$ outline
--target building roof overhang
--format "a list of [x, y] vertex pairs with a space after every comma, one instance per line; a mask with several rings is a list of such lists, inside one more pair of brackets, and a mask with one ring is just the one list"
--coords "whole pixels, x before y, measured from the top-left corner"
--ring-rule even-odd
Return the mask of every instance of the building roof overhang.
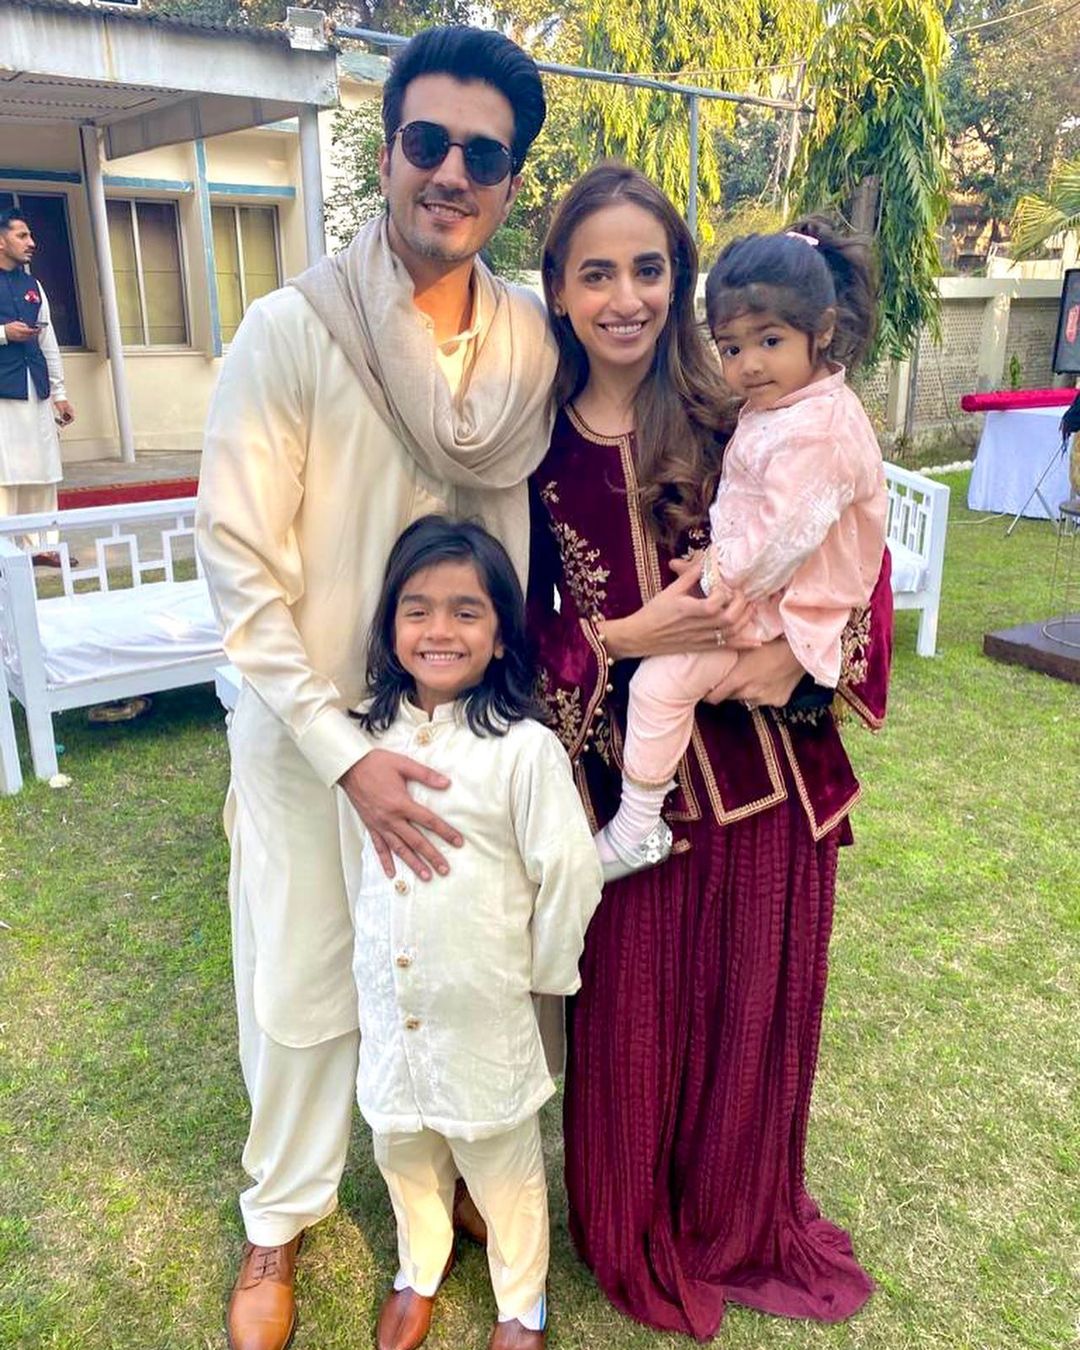
[[56, 0], [7, 0], [0, 9], [0, 123], [11, 125], [74, 124], [102, 127], [107, 157], [115, 158], [166, 145], [222, 134], [296, 116], [302, 106], [329, 107], [339, 102], [334, 51], [294, 49], [283, 31], [208, 25]]

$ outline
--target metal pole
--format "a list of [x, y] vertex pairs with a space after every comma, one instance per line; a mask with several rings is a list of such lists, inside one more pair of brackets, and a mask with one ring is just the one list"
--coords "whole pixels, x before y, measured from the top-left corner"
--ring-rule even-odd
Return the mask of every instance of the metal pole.
[[[795, 109], [791, 114], [783, 190], [782, 195], [782, 213], [785, 219], [788, 215], [791, 196], [791, 178], [795, 163], [800, 132], [799, 110]], [[797, 103], [801, 94], [807, 63], [803, 60], [799, 63], [794, 91], [794, 98]]]
[[697, 235], [698, 201], [699, 129], [699, 98], [695, 93], [688, 97], [690, 130], [689, 159], [689, 186], [687, 212], [687, 224], [691, 235], [696, 241]]
[[312, 265], [326, 254], [321, 161], [317, 110], [314, 106], [304, 105], [299, 110], [299, 137], [301, 164], [301, 172], [308, 265]]
[[[708, 89], [638, 75], [537, 61], [537, 68], [544, 73], [675, 94], [785, 110], [812, 111], [789, 100]], [[337, 25], [334, 36], [361, 40], [386, 47], [400, 46], [408, 41], [408, 37], [372, 30]]]
[[134, 435], [129, 402], [118, 304], [109, 238], [105, 196], [101, 166], [101, 131], [92, 124], [82, 124], [80, 128], [81, 151], [101, 299], [106, 341], [106, 351], [110, 366], [122, 460], [126, 463], [135, 463]]

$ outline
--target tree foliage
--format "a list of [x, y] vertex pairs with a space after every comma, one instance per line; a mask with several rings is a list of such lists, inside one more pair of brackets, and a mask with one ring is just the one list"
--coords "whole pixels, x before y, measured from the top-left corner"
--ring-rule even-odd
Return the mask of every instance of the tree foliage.
[[163, 14], [221, 24], [270, 26], [284, 23], [287, 7], [320, 8], [337, 24], [375, 29], [385, 32], [412, 33], [421, 28], [442, 23], [462, 23], [470, 21], [471, 6], [465, 0], [318, 0], [142, 0], [144, 8]]
[[[597, 69], [652, 75], [733, 92], [760, 92], [763, 68], [803, 57], [821, 23], [820, 8], [811, 0], [670, 0], [662, 6], [651, 0], [582, 0], [576, 16], [574, 40], [580, 53], [578, 63]], [[657, 182], [681, 209], [689, 197], [689, 106], [687, 100], [670, 94], [588, 82], [581, 89], [582, 118], [575, 135], [580, 159], [587, 162], [612, 154], [636, 165]], [[714, 133], [734, 126], [734, 105], [711, 100], [700, 102], [700, 149], [698, 185], [702, 200], [702, 233], [709, 237], [707, 209], [722, 196], [721, 168]]]
[[869, 187], [878, 189], [879, 215], [875, 229], [881, 296], [877, 352], [900, 358], [911, 350], [923, 325], [938, 333], [938, 232], [946, 216], [945, 131], [939, 84], [947, 53], [941, 0], [843, 0], [832, 23], [814, 49], [808, 64], [808, 82], [814, 94], [815, 109], [803, 142], [796, 177], [799, 210], [833, 209], [851, 216], [853, 199]]
[[1030, 195], [1023, 196], [1017, 204], [1011, 227], [1013, 258], [1020, 259], [1031, 256], [1041, 248], [1052, 235], [1073, 231], [1080, 232], [1080, 158], [1060, 163], [1051, 175], [1047, 198]]
[[950, 144], [950, 169], [954, 188], [978, 198], [991, 225], [991, 241], [999, 240], [1002, 226], [1020, 196], [1045, 193], [1049, 178], [1060, 157], [1080, 154], [1080, 121], [1074, 115], [1080, 104], [1080, 23], [1064, 14], [1072, 0], [1054, 0], [1042, 10], [1028, 15], [1032, 0], [956, 0], [950, 12], [950, 26], [957, 31], [950, 62], [943, 76], [944, 105]]
[[334, 185], [324, 199], [327, 231], [343, 247], [363, 224], [381, 212], [384, 201], [381, 190], [378, 166], [378, 155], [383, 139], [380, 103], [373, 98], [352, 109], [337, 109], [332, 120], [331, 166], [334, 173]]

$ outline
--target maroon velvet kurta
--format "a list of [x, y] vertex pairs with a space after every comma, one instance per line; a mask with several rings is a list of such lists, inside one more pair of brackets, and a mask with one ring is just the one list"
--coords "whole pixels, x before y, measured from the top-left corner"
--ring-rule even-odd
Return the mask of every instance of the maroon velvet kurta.
[[[572, 1232], [577, 1248], [614, 1304], [647, 1324], [707, 1338], [717, 1332], [727, 1298], [774, 1313], [839, 1321], [860, 1308], [874, 1286], [853, 1256], [848, 1235], [821, 1217], [802, 1180], [805, 1139], [824, 997], [838, 846], [850, 838], [847, 816], [860, 791], [831, 716], [802, 720], [731, 704], [698, 709], [694, 736], [665, 815], [676, 833], [675, 855], [665, 864], [609, 886], [587, 934], [580, 992], [571, 1011], [565, 1102], [566, 1175]], [[593, 619], [630, 614], [673, 577], [636, 510], [632, 438], [598, 438], [564, 412], [556, 424], [550, 453], [534, 477], [530, 626], [538, 641], [546, 698], [595, 826], [609, 818], [617, 805], [630, 661], [609, 668]], [[871, 605], [849, 625], [842, 695], [871, 726], [881, 724], [892, 635], [888, 555]]]

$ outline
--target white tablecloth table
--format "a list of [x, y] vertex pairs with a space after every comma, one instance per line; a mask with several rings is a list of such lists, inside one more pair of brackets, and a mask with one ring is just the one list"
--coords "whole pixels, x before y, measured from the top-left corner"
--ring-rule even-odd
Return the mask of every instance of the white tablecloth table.
[[[1025, 517], [1056, 520], [1058, 504], [1069, 498], [1068, 454], [1060, 455], [1061, 441], [1059, 426], [1066, 407], [988, 411], [978, 446], [970, 482], [967, 502], [969, 509], [1015, 515], [1022, 510]], [[1049, 508], [1032, 491], [1053, 455], [1054, 461], [1038, 489]]]

